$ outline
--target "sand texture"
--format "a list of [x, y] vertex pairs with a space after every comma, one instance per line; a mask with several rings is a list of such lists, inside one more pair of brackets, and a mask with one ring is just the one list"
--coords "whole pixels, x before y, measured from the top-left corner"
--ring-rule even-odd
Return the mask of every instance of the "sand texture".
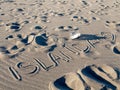
[[120, 0], [0, 0], [0, 90], [120, 90]]

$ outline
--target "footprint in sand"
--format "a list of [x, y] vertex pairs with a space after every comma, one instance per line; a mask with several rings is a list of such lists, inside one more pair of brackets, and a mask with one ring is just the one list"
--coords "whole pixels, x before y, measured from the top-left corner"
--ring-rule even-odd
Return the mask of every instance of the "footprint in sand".
[[15, 22], [11, 24], [10, 29], [14, 31], [15, 32], [19, 31], [21, 28], [20, 24], [17, 22]]
[[[5, 48], [7, 49], [5, 50], [7, 50], [11, 53], [9, 55], [15, 56], [19, 55], [19, 54], [27, 49], [29, 50], [27, 51], [37, 48], [44, 47], [48, 50], [46, 51], [53, 51], [55, 47], [56, 48], [57, 47], [55, 43], [56, 40], [54, 40], [52, 39], [57, 39], [57, 37], [47, 36], [47, 34], [45, 33], [40, 34], [42, 33], [31, 33], [27, 35], [18, 34], [17, 36], [11, 35], [7, 36], [6, 39], [7, 40], [9, 40], [14, 41], [13, 46]], [[38, 26], [35, 28], [40, 29], [42, 29]]]
[[111, 21], [113, 22], [109, 21], [106, 21], [105, 26], [110, 29], [113, 30], [117, 30], [115, 31], [120, 32], [120, 22]]
[[[26, 38], [21, 39], [21, 42], [25, 44], [26, 45], [28, 45], [32, 43], [35, 37], [35, 34], [33, 33], [30, 34], [25, 37]], [[20, 35], [19, 38], [22, 38]]]
[[5, 38], [5, 39], [10, 40], [14, 38], [13, 35], [10, 35]]
[[40, 20], [41, 18], [41, 22], [51, 22], [48, 20], [48, 16], [46, 15], [42, 16], [41, 16]]
[[120, 55], [120, 44], [119, 43], [115, 45], [112, 47], [113, 54], [114, 53]]
[[[112, 89], [113, 90], [119, 90], [120, 88], [119, 82], [117, 81], [118, 79], [118, 75], [116, 71], [110, 66], [106, 65], [99, 65], [101, 66], [94, 65], [90, 65], [92, 66], [88, 66], [81, 71], [85, 74], [84, 75], [85, 75], [92, 79], [102, 83], [106, 86], [104, 87], [108, 87]], [[90, 76], [91, 74], [92, 76], [93, 77]], [[86, 72], [87, 74], [84, 73]]]
[[36, 30], [41, 31], [43, 28], [41, 26], [37, 25], [33, 28]]
[[56, 31], [67, 31], [78, 30], [79, 28], [75, 26], [58, 26], [60, 27], [56, 27], [55, 30]]
[[62, 77], [58, 79], [53, 83], [50, 83], [49, 88], [49, 90], [85, 90], [85, 87], [83, 82], [81, 78], [78, 77], [80, 76], [76, 73], [72, 72], [70, 73], [68, 73]]
[[90, 24], [91, 20], [89, 18], [81, 16], [81, 17], [77, 15], [74, 15], [71, 19], [71, 21], [79, 22], [81, 24], [88, 24], [86, 25]]
[[44, 34], [36, 36], [35, 40], [36, 44], [43, 46], [47, 46], [48, 45], [47, 42], [47, 37], [45, 32]]
[[[92, 65], [88, 66], [81, 70], [78, 70], [77, 73], [72, 72], [70, 73], [65, 74], [64, 76], [60, 78], [55, 81], [50, 83], [49, 86], [49, 90], [109, 90], [107, 89], [114, 90], [120, 90], [120, 84], [118, 80], [118, 74], [116, 70], [110, 66], [105, 64], [101, 65]], [[96, 88], [95, 84], [90, 84], [93, 83], [94, 83], [103, 84], [98, 86], [101, 88], [97, 89], [99, 88]], [[90, 82], [92, 81], [90, 80], [95, 80], [95, 82]]]
[[[17, 34], [19, 35], [15, 36], [11, 35], [5, 38], [8, 40], [13, 40], [15, 43], [16, 44], [12, 43], [14, 44], [10, 47], [7, 47], [7, 49], [10, 53], [10, 55], [9, 53], [10, 57], [15, 57], [21, 54], [21, 52], [28, 50], [26, 51], [30, 52], [32, 50], [39, 51], [39, 48], [44, 48], [43, 52], [44, 51], [48, 51], [46, 52], [51, 51], [53, 51], [57, 46], [57, 44], [55, 44], [56, 40], [54, 40], [58, 38], [56, 37], [52, 37], [51, 35], [49, 36], [45, 33], [40, 34], [42, 33], [31, 33], [27, 35]], [[40, 28], [38, 27], [37, 27], [38, 29]]]
[[116, 24], [116, 31], [119, 32], [120, 32], [120, 22]]
[[8, 51], [6, 47], [2, 46], [0, 48], [0, 59], [4, 59], [9, 58], [9, 56], [10, 52]]

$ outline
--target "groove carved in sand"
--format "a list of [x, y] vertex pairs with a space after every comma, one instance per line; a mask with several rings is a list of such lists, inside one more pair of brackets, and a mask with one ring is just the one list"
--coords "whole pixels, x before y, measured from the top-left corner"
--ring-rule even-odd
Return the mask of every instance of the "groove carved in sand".
[[33, 65], [28, 63], [28, 64], [24, 62], [20, 62], [16, 64], [16, 69], [17, 67], [18, 72], [21, 72], [21, 74], [27, 75], [31, 74], [29, 75], [34, 75], [38, 73], [40, 70], [40, 69], [37, 65]]
[[[57, 90], [61, 89], [65, 90], [63, 89], [68, 90], [70, 89], [75, 90], [87, 90], [85, 89], [93, 90], [97, 90], [93, 87], [95, 86], [90, 86], [92, 82], [91, 81], [90, 83], [88, 78], [90, 78], [94, 80], [98, 80], [102, 83], [101, 84], [105, 84], [104, 87], [101, 87], [101, 85], [100, 85], [101, 89], [98, 90], [103, 90], [105, 88], [115, 90], [119, 90], [120, 88], [120, 82], [116, 81], [118, 80], [118, 73], [110, 66], [103, 64], [105, 65], [92, 65], [88, 66], [85, 68], [81, 70], [78, 70], [77, 73], [72, 72], [70, 73], [65, 74], [64, 76], [60, 78], [53, 82], [50, 82], [49, 86], [49, 90]], [[94, 79], [90, 76], [91, 74], [94, 78]]]
[[21, 75], [19, 75], [19, 74], [13, 67], [9, 67], [8, 69], [12, 76], [15, 80], [21, 81], [22, 79]]

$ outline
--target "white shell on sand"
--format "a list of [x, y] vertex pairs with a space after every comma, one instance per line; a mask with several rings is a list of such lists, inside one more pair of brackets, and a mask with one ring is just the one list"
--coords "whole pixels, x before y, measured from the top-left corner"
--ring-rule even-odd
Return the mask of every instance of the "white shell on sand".
[[70, 34], [70, 39], [75, 39], [81, 36], [81, 33], [77, 32], [73, 32], [71, 33]]

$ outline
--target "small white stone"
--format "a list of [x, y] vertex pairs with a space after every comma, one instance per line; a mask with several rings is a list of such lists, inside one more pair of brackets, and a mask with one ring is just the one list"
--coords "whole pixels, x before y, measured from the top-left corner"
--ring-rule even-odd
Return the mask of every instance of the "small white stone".
[[71, 38], [72, 40], [77, 38], [81, 36], [81, 33], [77, 32], [72, 32], [70, 36], [70, 40]]

